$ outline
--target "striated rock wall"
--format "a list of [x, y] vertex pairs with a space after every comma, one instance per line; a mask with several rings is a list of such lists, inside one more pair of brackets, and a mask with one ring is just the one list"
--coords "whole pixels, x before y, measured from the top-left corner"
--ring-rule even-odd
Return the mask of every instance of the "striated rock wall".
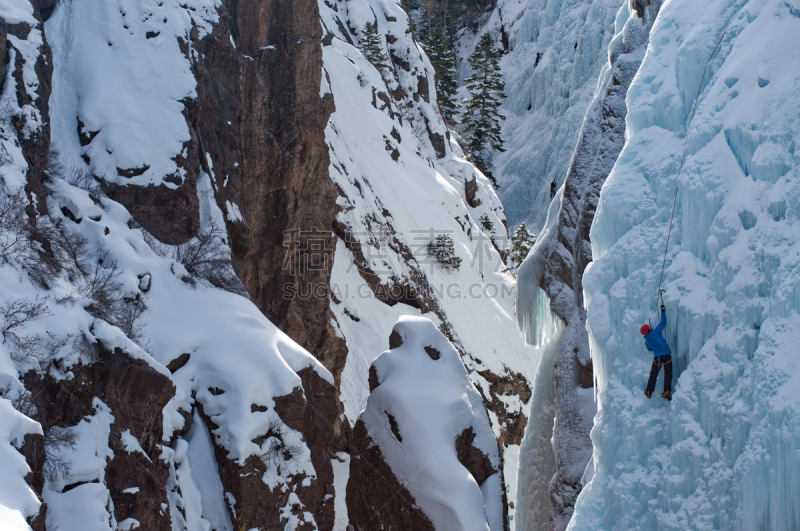
[[[192, 66], [198, 83], [198, 98], [189, 105], [189, 121], [204, 156], [199, 160], [214, 182], [217, 202], [225, 216], [236, 269], [254, 302], [270, 320], [323, 362], [336, 376], [342, 369], [347, 348], [332, 332], [327, 288], [329, 282], [336, 240], [332, 230], [336, 195], [328, 174], [329, 159], [324, 130], [332, 108], [331, 99], [320, 97], [322, 69], [321, 31], [317, 2], [308, 0], [294, 2], [237, 0], [220, 7], [220, 20], [211, 34], [196, 44], [202, 55]], [[242, 216], [234, 215], [234, 207]], [[315, 295], [301, 297], [297, 293]]]

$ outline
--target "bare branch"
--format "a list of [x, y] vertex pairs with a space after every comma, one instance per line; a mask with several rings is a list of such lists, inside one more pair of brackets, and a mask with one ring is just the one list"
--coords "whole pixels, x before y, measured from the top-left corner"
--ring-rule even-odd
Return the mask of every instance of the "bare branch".
[[188, 242], [174, 247], [169, 247], [157, 242], [151, 235], [146, 235], [145, 239], [154, 252], [165, 258], [170, 258], [183, 265], [187, 271], [192, 277], [203, 280], [217, 288], [247, 297], [247, 292], [240, 280], [234, 272], [226, 239], [226, 232], [216, 224], [212, 217], [208, 219], [207, 229]]
[[3, 343], [7, 341], [11, 341], [18, 344], [22, 339], [18, 334], [19, 329], [28, 323], [43, 316], [52, 315], [46, 303], [46, 298], [38, 296], [35, 299], [23, 298], [8, 302], [0, 307], [0, 315], [3, 319], [3, 323], [2, 327]]

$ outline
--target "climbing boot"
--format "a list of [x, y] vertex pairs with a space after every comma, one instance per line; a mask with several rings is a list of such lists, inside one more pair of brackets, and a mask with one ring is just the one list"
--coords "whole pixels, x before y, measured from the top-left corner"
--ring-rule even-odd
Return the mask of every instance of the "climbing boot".
[[645, 390], [644, 393], [647, 398], [650, 399], [652, 394], [652, 391], [648, 390]]
[[667, 391], [664, 391], [661, 396], [663, 398], [667, 400], [671, 401], [672, 397], [671, 392]]

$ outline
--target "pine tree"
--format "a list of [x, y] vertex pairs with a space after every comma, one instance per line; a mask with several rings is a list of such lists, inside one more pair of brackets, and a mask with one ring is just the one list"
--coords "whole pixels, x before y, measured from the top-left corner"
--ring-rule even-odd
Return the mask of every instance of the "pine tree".
[[468, 60], [473, 73], [466, 81], [470, 96], [463, 119], [467, 131], [471, 133], [469, 145], [473, 162], [492, 182], [495, 188], [499, 188], [494, 178], [488, 170], [487, 159], [491, 150], [504, 152], [499, 123], [506, 118], [497, 111], [505, 95], [499, 61], [502, 51], [495, 47], [490, 35], [486, 32], [481, 38], [474, 51]]
[[438, 28], [433, 31], [430, 39], [424, 46], [435, 72], [435, 76], [437, 100], [441, 114], [447, 120], [453, 120], [458, 108], [455, 98], [457, 92], [456, 65], [454, 54], [448, 48], [448, 44], [443, 29]]
[[485, 212], [484, 214], [480, 216], [479, 220], [483, 228], [489, 232], [494, 234], [494, 227], [493, 223], [489, 217]]
[[370, 22], [366, 22], [362, 33], [361, 46], [361, 51], [370, 63], [380, 71], [383, 68], [388, 68], [389, 58], [384, 50], [381, 35], [378, 33], [376, 25]]
[[524, 260], [535, 243], [536, 239], [534, 235], [527, 229], [525, 221], [514, 232], [511, 238], [511, 244], [508, 255], [508, 264], [510, 268], [514, 270], [518, 269], [521, 264]]

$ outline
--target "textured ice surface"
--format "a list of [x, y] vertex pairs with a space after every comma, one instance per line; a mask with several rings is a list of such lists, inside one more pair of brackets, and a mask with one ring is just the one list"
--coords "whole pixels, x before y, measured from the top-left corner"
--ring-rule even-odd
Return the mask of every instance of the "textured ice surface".
[[[786, 2], [755, 0], [697, 2], [676, 0], [664, 4], [652, 31], [649, 50], [628, 94], [628, 142], [603, 189], [591, 235], [595, 260], [584, 277], [599, 407], [593, 430], [595, 477], [580, 495], [570, 529], [695, 529], [788, 530], [800, 528], [800, 363], [796, 346], [800, 340], [799, 233], [800, 186], [795, 149], [800, 129], [799, 69], [800, 25], [797, 8]], [[676, 186], [677, 204], [664, 277], [668, 324], [665, 335], [674, 353], [674, 400], [644, 399], [643, 392], [652, 356], [644, 349], [638, 326], [656, 316], [656, 293]]]
[[[648, 34], [657, 14], [660, 3], [656, 2], [632, 11], [624, 3], [617, 17], [616, 34], [609, 44], [608, 61], [601, 71], [596, 95], [587, 111], [564, 184], [549, 208], [547, 221], [534, 247], [518, 272], [519, 295], [517, 304], [519, 323], [530, 342], [548, 344], [545, 348], [551, 368], [541, 367], [535, 383], [535, 389], [548, 388], [553, 391], [535, 393], [532, 410], [541, 416], [529, 424], [521, 466], [518, 499], [521, 508], [515, 523], [519, 531], [548, 530], [563, 531], [571, 519], [576, 499], [587, 480], [587, 469], [592, 453], [590, 434], [597, 409], [592, 384], [590, 344], [586, 327], [582, 279], [585, 268], [592, 260], [589, 233], [603, 183], [613, 168], [625, 142], [626, 94], [645, 55]], [[555, 457], [555, 475], [547, 476], [553, 467], [545, 465]]]
[[[511, 228], [526, 220], [535, 234], [543, 227], [550, 198], [550, 183], [555, 179], [559, 188], [563, 183], [585, 114], [597, 88], [601, 67], [608, 61], [607, 48], [615, 29], [615, 18], [623, 0], [529, 0], [523, 12], [516, 0], [500, 1], [487, 26], [488, 30], [498, 34], [502, 24], [509, 35], [511, 51], [502, 61], [507, 97], [501, 110], [507, 118], [502, 129], [506, 152], [496, 155], [493, 162], [495, 175], [501, 186], [499, 193]], [[537, 53], [542, 54], [536, 67]]]

